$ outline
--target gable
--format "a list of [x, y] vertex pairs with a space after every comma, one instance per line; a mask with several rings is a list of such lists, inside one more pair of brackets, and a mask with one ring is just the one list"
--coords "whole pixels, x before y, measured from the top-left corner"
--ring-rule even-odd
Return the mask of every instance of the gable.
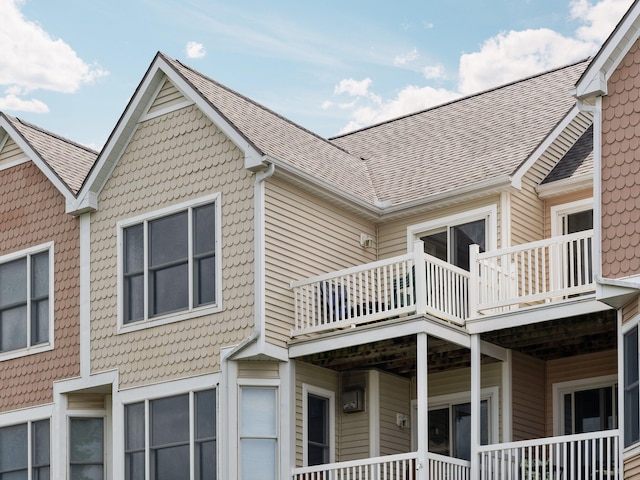
[[175, 108], [179, 106], [183, 106], [187, 103], [193, 103], [189, 100], [188, 100], [172, 82], [165, 78], [147, 112], [148, 115], [169, 109]]
[[27, 155], [20, 148], [12, 138], [8, 137], [5, 143], [0, 142], [0, 170], [6, 168], [10, 167], [28, 160]]

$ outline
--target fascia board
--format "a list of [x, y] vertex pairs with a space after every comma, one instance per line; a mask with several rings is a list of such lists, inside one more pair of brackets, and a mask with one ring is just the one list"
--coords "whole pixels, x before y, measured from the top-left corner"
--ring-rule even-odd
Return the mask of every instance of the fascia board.
[[556, 181], [546, 184], [538, 185], [535, 189], [541, 199], [546, 199], [572, 192], [593, 188], [594, 179], [592, 174], [588, 174]]

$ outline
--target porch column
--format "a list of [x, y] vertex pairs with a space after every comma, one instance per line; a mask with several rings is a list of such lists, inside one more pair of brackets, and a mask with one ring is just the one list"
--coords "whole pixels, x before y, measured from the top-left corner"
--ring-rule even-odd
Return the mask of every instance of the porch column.
[[428, 366], [427, 362], [428, 336], [426, 333], [417, 333], [417, 367], [416, 371], [417, 377], [417, 441], [418, 463], [418, 471], [417, 480], [428, 480], [428, 471], [427, 467], [428, 463], [427, 457], [428, 447]]
[[480, 480], [480, 459], [478, 449], [481, 440], [481, 400], [480, 396], [481, 384], [481, 365], [480, 334], [472, 334], [471, 339], [471, 430], [470, 434], [471, 438], [471, 471], [470, 480]]

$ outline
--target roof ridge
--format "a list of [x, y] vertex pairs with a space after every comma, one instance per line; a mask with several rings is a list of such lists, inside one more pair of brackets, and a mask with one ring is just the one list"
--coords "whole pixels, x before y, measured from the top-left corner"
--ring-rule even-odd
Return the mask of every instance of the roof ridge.
[[98, 154], [99, 152], [91, 148], [69, 139], [60, 135], [38, 126], [30, 122], [24, 120], [18, 117], [16, 117], [3, 113], [4, 116], [13, 122], [16, 122], [41, 133], [57, 139], [61, 141], [94, 154]]
[[392, 123], [396, 121], [415, 116], [473, 98], [521, 83], [562, 70], [576, 66], [576, 65], [590, 61], [590, 56], [578, 61], [531, 75], [526, 77], [493, 87], [460, 97], [441, 104], [430, 107], [386, 120], [349, 132], [331, 137], [328, 139], [331, 143], [334, 140], [346, 137], [350, 135], [358, 133], [384, 125]]
[[201, 77], [234, 95], [275, 116], [296, 128], [307, 133], [324, 142], [334, 148], [338, 149], [355, 158], [360, 158], [341, 147], [335, 144], [328, 139], [319, 135], [284, 116], [260, 103], [213, 79], [207, 75], [193, 68], [188, 65], [161, 52], [160, 53], [162, 56], [177, 63], [182, 67]]

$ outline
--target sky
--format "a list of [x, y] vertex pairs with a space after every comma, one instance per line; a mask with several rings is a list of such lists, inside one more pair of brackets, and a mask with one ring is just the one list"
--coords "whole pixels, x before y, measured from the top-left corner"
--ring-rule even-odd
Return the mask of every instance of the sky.
[[97, 150], [104, 145], [158, 50], [184, 63], [325, 138], [414, 112], [595, 55], [633, 0], [327, 0], [320, 2], [293, 0], [0, 0], [2, 12], [0, 39], [0, 110]]

